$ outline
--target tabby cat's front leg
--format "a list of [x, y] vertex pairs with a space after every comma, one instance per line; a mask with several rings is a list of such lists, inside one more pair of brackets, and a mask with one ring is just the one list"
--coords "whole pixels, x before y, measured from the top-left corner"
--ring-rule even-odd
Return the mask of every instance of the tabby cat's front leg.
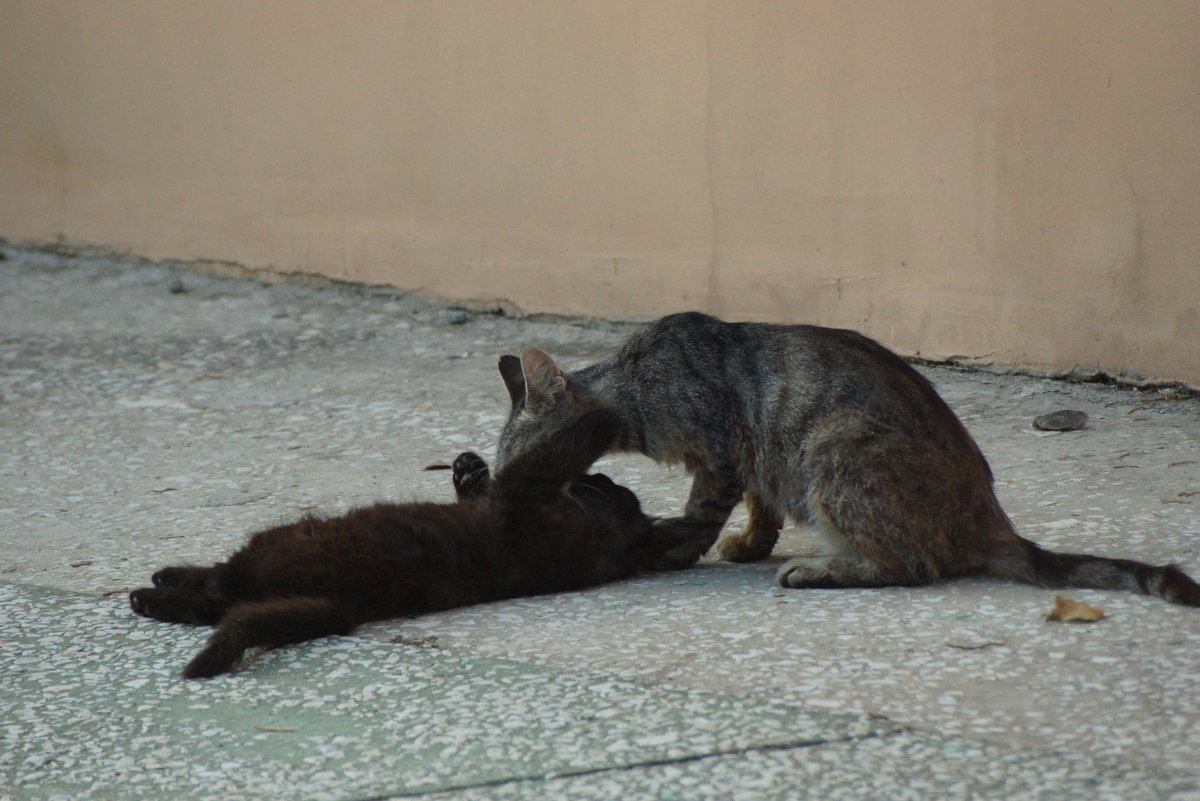
[[731, 471], [704, 470], [696, 473], [683, 517], [662, 519], [655, 524], [656, 540], [665, 537], [677, 540], [679, 544], [667, 550], [658, 569], [679, 569], [691, 566], [713, 546], [733, 509], [742, 498], [743, 485]]
[[761, 560], [769, 556], [779, 538], [779, 534], [784, 522], [783, 517], [762, 500], [760, 495], [753, 491], [748, 491], [745, 496], [748, 515], [748, 521], [744, 530], [738, 533], [732, 531], [726, 532], [717, 545], [718, 553], [722, 559], [735, 562], [748, 562]]

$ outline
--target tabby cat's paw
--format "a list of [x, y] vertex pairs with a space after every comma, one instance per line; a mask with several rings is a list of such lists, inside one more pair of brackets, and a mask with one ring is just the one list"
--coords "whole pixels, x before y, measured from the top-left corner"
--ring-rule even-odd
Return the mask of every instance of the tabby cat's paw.
[[777, 535], [767, 538], [757, 538], [744, 534], [738, 535], [728, 532], [717, 542], [717, 553], [721, 559], [732, 562], [750, 562], [762, 560], [770, 555], [777, 540]]
[[457, 457], [452, 466], [452, 475], [454, 487], [459, 498], [475, 497], [485, 493], [490, 477], [490, 471], [485, 461], [474, 452], [464, 452]]
[[803, 556], [793, 558], [781, 565], [776, 574], [776, 581], [779, 586], [789, 588], [831, 589], [849, 587], [873, 587], [912, 583], [898, 580], [884, 572], [876, 565], [863, 559], [852, 556]]

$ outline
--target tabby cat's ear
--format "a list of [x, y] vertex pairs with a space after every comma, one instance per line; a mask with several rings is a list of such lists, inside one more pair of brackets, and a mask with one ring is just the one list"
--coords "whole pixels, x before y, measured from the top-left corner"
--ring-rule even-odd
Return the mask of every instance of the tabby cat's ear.
[[525, 400], [527, 407], [553, 404], [565, 394], [567, 382], [564, 374], [548, 354], [535, 346], [527, 345], [522, 348], [520, 363], [525, 389]]
[[523, 402], [525, 397], [525, 383], [520, 359], [512, 355], [502, 355], [499, 361], [498, 367], [507, 389], [514, 407]]

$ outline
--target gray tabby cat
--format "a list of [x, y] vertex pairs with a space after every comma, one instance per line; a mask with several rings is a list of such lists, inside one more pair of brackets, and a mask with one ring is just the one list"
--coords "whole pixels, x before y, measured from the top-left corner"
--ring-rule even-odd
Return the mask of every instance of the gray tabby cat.
[[994, 496], [992, 473], [977, 444], [927, 380], [895, 354], [860, 333], [812, 326], [732, 323], [694, 312], [666, 316], [629, 338], [615, 354], [586, 368], [565, 374], [543, 350], [527, 345], [520, 356], [502, 356], [499, 366], [513, 405], [500, 437], [496, 462], [502, 465], [593, 408], [615, 411], [624, 425], [611, 450], [639, 452], [659, 462], [682, 463], [695, 479], [682, 517], [658, 521], [663, 535], [679, 539], [669, 558], [674, 567], [689, 566], [713, 545], [733, 508], [744, 498], [750, 519], [742, 533], [728, 532], [717, 548], [721, 557], [737, 562], [768, 557], [786, 518], [813, 524], [828, 546], [828, 555], [792, 558], [779, 568], [777, 582], [787, 588], [824, 588], [927, 584], [954, 576], [990, 575], [1043, 586], [1135, 590], [1181, 604], [1200, 607], [1200, 587], [1174, 565], [1157, 567], [1133, 561], [1050, 552], [1019, 536]]

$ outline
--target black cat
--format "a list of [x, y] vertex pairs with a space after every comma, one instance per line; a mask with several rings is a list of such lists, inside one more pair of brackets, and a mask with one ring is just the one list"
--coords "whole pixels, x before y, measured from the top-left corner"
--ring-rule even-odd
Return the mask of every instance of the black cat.
[[460, 455], [452, 467], [457, 503], [382, 504], [356, 510], [335, 519], [302, 518], [296, 522], [257, 533], [227, 561], [208, 567], [167, 567], [152, 575], [153, 587], [134, 590], [129, 597], [134, 613], [164, 621], [218, 626], [216, 631], [183, 671], [184, 678], [208, 678], [230, 671], [249, 647], [274, 647], [350, 631], [359, 623], [507, 598], [576, 589], [624, 578], [656, 565], [673, 542], [660, 541], [634, 494], [600, 474], [582, 475], [612, 444], [621, 425], [613, 413], [600, 411], [582, 416], [578, 421], [490, 476], [486, 463], [472, 452]]

